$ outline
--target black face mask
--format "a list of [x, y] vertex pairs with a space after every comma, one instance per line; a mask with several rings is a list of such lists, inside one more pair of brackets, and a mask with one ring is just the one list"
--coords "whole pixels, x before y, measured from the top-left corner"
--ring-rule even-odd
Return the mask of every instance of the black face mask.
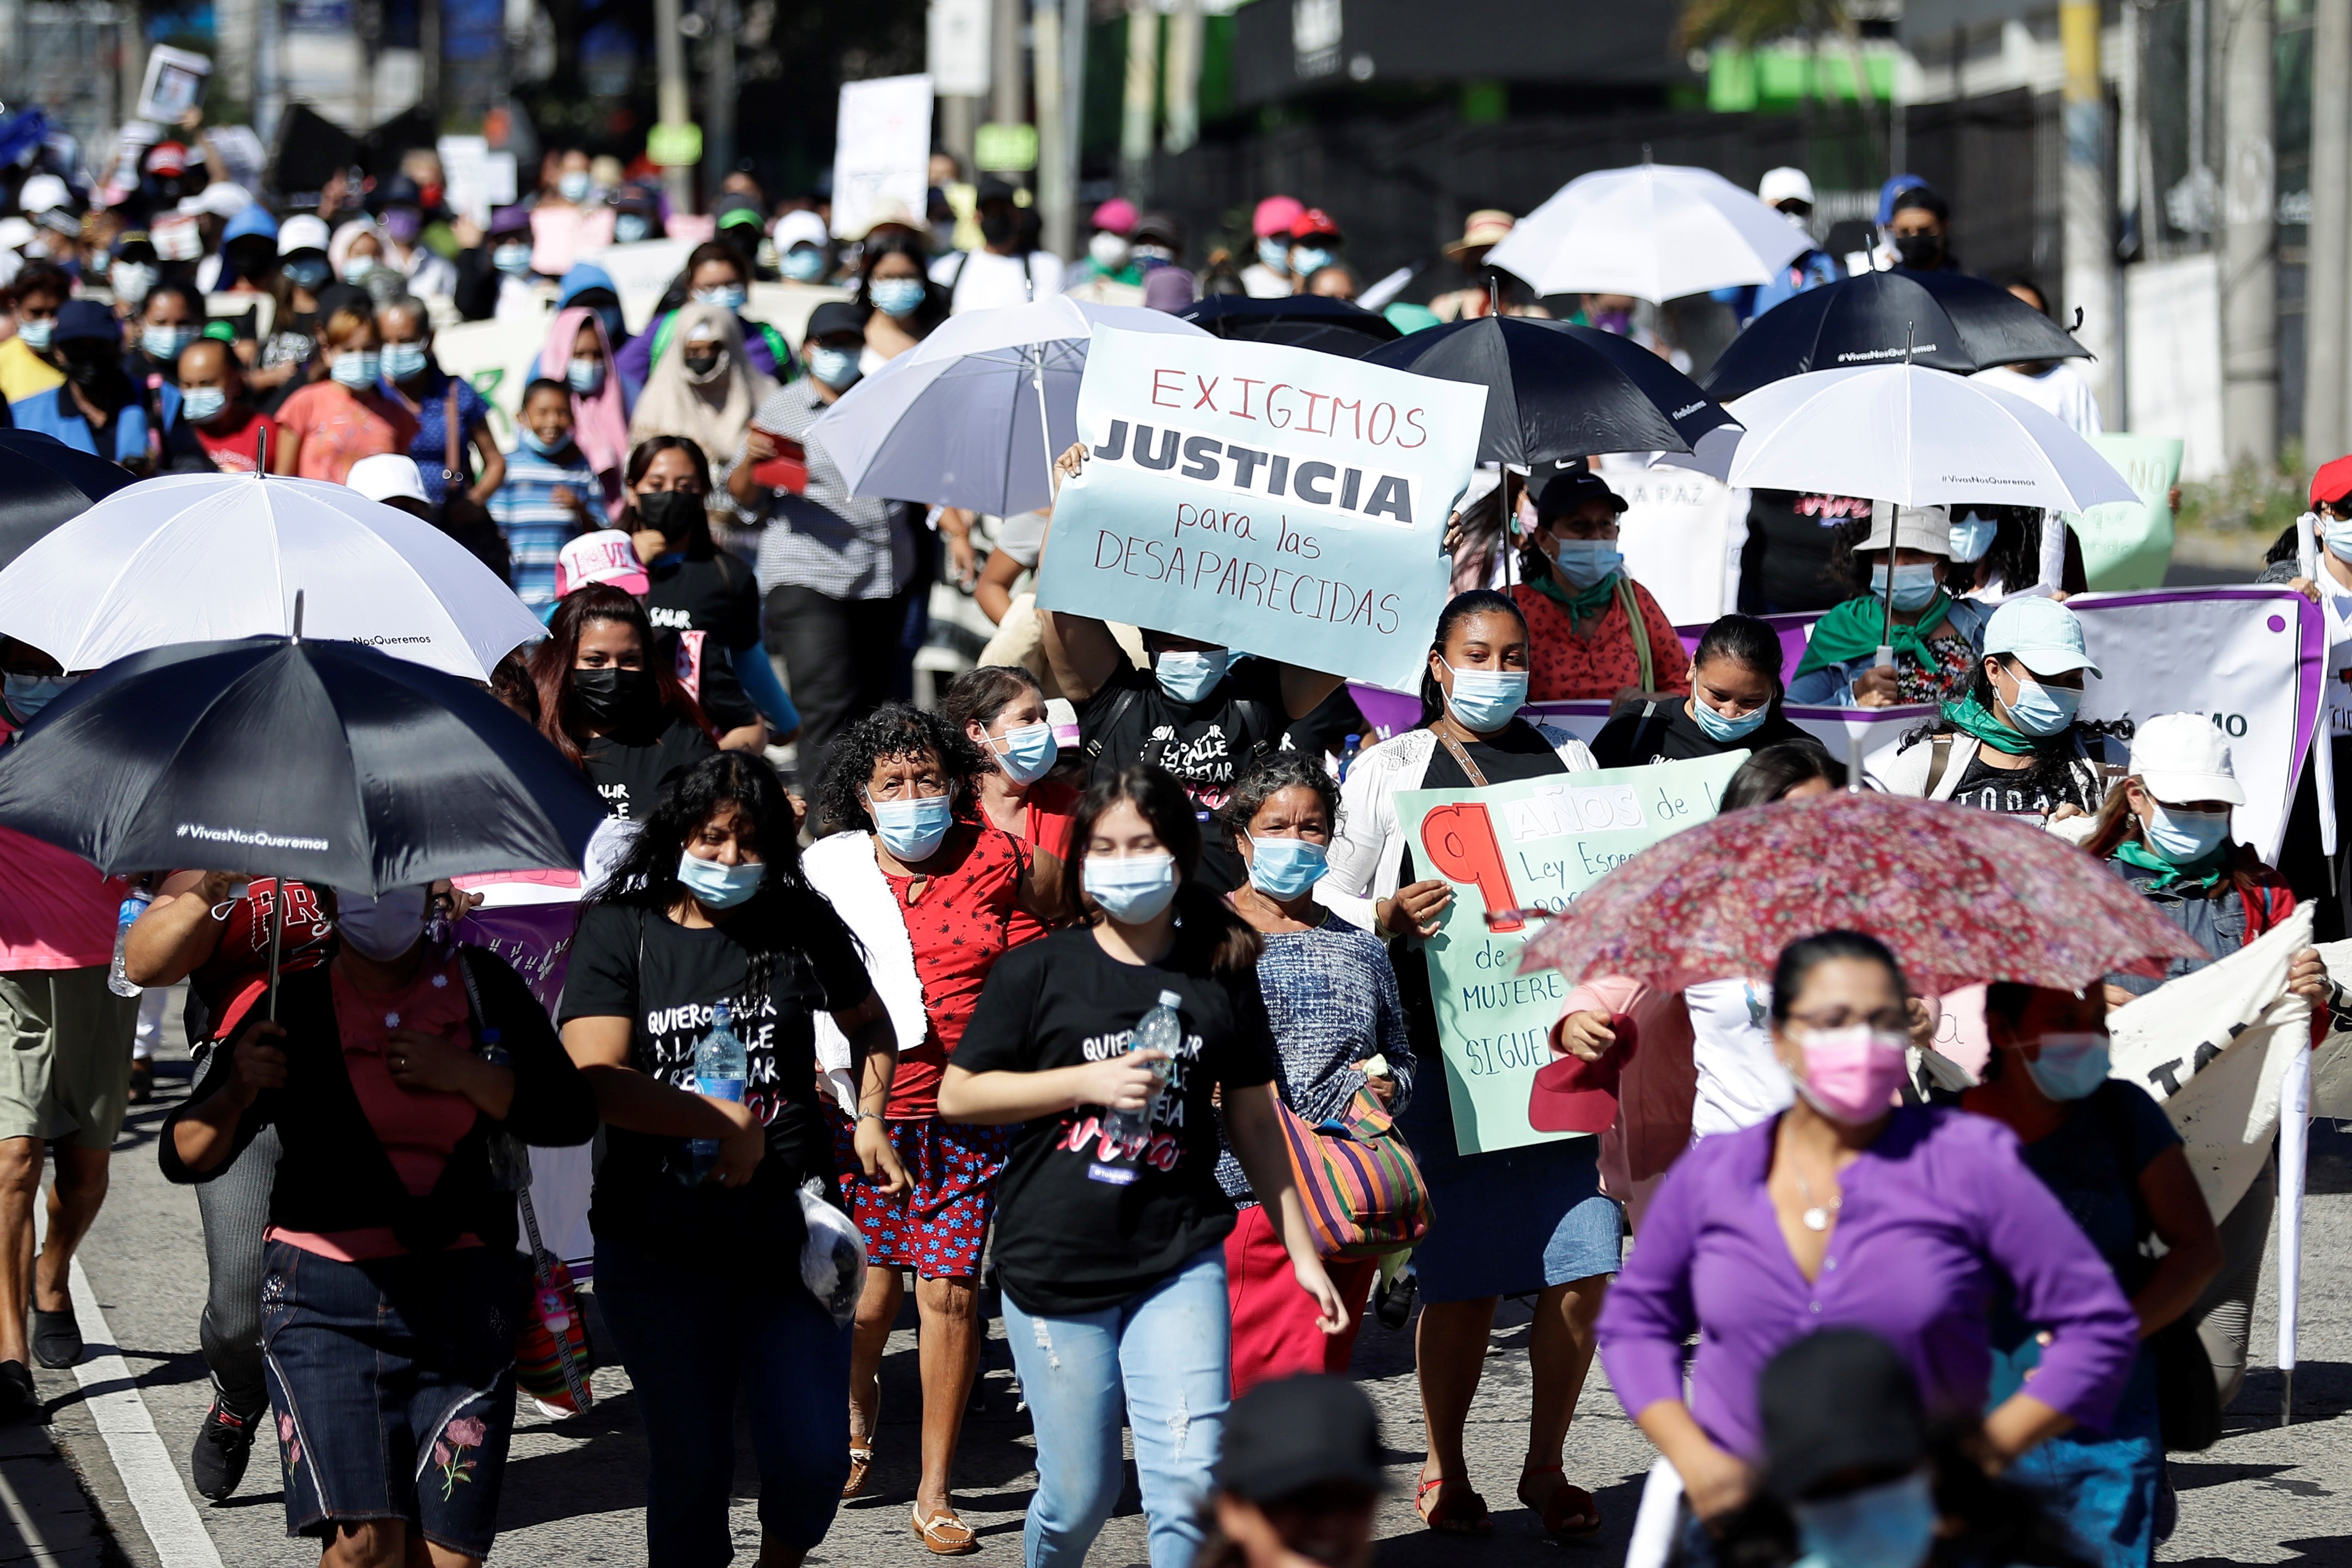
[[707, 375], [716, 369], [719, 362], [719, 355], [715, 353], [688, 353], [681, 355], [683, 363], [687, 370], [696, 375]]
[[1009, 211], [999, 209], [984, 213], [980, 216], [980, 228], [985, 242], [991, 246], [1002, 245], [1011, 239], [1016, 231], [1016, 215]]
[[1923, 233], [1897, 237], [1893, 243], [1903, 266], [1915, 269], [1932, 269], [1940, 266], [1944, 259], [1945, 245], [1943, 237], [1933, 234]]
[[575, 668], [572, 673], [572, 707], [578, 719], [603, 731], [635, 729], [652, 714], [657, 695], [653, 675], [649, 670], [604, 667], [593, 668]]
[[672, 490], [638, 494], [634, 504], [644, 527], [659, 531], [673, 549], [684, 549], [692, 536], [694, 518], [704, 510], [703, 498], [691, 492]]

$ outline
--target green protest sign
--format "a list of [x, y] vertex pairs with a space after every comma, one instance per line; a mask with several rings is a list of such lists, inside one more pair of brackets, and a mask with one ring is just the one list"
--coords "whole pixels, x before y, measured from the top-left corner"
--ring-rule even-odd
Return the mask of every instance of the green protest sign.
[[1570, 1135], [1538, 1131], [1528, 1118], [1529, 1092], [1537, 1071], [1554, 1059], [1547, 1037], [1571, 987], [1566, 976], [1552, 969], [1520, 974], [1520, 950], [1538, 924], [1507, 918], [1489, 929], [1487, 910], [1565, 910], [1607, 871], [1650, 844], [1716, 815], [1723, 788], [1748, 753], [1743, 750], [1709, 759], [1565, 774], [1477, 789], [1400, 792], [1396, 810], [1412, 849], [1417, 876], [1444, 877], [1455, 893], [1425, 948], [1457, 1142], [1463, 1154], [1505, 1149]]
[[2086, 437], [2137, 493], [2139, 500], [2102, 503], [2081, 514], [2066, 514], [2081, 542], [2088, 586], [2096, 592], [2161, 587], [2173, 544], [2174, 517], [2168, 494], [2179, 480], [2184, 444], [2179, 439], [2106, 432]]

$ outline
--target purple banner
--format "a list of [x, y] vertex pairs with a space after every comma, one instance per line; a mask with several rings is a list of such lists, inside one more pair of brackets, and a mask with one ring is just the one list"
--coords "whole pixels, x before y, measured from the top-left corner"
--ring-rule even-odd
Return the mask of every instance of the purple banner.
[[581, 907], [577, 902], [551, 902], [473, 910], [459, 924], [459, 940], [484, 947], [502, 957], [523, 979], [551, 1017], [561, 996]]

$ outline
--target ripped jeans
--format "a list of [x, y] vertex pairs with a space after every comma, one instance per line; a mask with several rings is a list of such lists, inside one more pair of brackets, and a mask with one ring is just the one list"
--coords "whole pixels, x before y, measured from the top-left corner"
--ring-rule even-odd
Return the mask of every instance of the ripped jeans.
[[1229, 1307], [1223, 1247], [1206, 1247], [1152, 1289], [1117, 1307], [1069, 1318], [1032, 1316], [1007, 1296], [1003, 1304], [1006, 1330], [1036, 1435], [1039, 1486], [1026, 1516], [1024, 1544], [1025, 1568], [1078, 1568], [1123, 1489], [1122, 1413], [1131, 1426], [1152, 1568], [1189, 1568], [1202, 1541], [1202, 1519], [1229, 1396]]

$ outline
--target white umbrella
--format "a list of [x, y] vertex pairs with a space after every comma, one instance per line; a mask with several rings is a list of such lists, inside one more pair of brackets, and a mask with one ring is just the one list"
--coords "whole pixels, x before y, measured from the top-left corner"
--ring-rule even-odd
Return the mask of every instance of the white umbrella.
[[1622, 293], [1657, 302], [1719, 289], [1764, 282], [1812, 243], [1806, 233], [1751, 194], [1708, 169], [1648, 163], [1590, 174], [1570, 182], [1524, 218], [1488, 253], [1488, 262], [1525, 280], [1538, 293]]
[[535, 616], [497, 575], [435, 525], [334, 483], [249, 475], [190, 474], [162, 477], [127, 487], [44, 537], [0, 573], [0, 632], [47, 651], [69, 671], [95, 669], [131, 653], [179, 643], [288, 634], [296, 593], [306, 595], [305, 633], [315, 637], [368, 643], [389, 654], [467, 679], [485, 680], [505, 653], [546, 633]]
[[2101, 502], [2137, 499], [2128, 483], [2082, 436], [2027, 400], [1950, 373], [1905, 363], [1812, 372], [1774, 382], [1726, 405], [1742, 428], [1689, 457], [1670, 455], [1660, 461], [1704, 468], [1733, 486], [1857, 496], [1914, 507], [1974, 500], [2079, 512]]
[[1051, 458], [1076, 439], [1075, 408], [1092, 331], [1097, 324], [1138, 331], [1208, 336], [1202, 328], [1150, 309], [1086, 304], [1057, 295], [1045, 300], [952, 316], [916, 347], [852, 387], [810, 427], [856, 494], [955, 506], [999, 516], [1043, 508], [1052, 502]]

